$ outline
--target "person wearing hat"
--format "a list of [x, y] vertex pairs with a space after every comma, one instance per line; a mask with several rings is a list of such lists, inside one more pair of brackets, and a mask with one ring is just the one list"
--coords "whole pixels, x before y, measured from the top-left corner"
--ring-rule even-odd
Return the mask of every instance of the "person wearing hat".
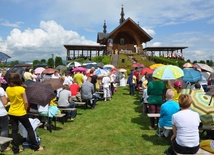
[[174, 95], [173, 100], [176, 102], [178, 102], [178, 99], [181, 93], [182, 87], [181, 83], [182, 82], [178, 81], [173, 82], [173, 86], [170, 81], [169, 79], [168, 81], [168, 88], [173, 90], [174, 91]]

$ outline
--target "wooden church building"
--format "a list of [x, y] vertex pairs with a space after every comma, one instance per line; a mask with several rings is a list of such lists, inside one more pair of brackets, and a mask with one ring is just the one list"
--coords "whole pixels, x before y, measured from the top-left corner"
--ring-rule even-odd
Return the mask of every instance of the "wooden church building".
[[153, 39], [150, 35], [141, 28], [138, 24], [133, 21], [130, 17], [126, 19], [123, 17], [125, 16], [123, 7], [122, 7], [119, 21], [119, 25], [112, 31], [109, 33], [107, 33], [107, 26], [105, 20], [104, 23], [103, 28], [103, 32], [98, 32], [97, 37], [97, 42], [100, 45], [64, 45], [67, 51], [67, 61], [81, 56], [92, 57], [92, 53], [96, 53], [95, 57], [101, 55], [100, 52], [103, 55], [113, 54], [126, 53], [133, 53], [131, 52], [142, 53], [147, 52], [149, 51], [153, 53], [158, 51], [159, 53], [167, 51], [167, 53], [172, 53], [177, 50], [181, 50], [181, 54], [183, 49], [188, 47], [168, 47], [160, 48], [162, 47], [157, 48], [149, 47], [143, 47], [143, 43], [147, 44], [146, 43]]

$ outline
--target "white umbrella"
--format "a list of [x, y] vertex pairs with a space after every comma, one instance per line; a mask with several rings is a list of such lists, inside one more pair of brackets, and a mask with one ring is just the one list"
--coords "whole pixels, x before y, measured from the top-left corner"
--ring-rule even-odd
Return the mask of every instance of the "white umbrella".
[[82, 66], [82, 64], [78, 62], [71, 62], [65, 66], [68, 68], [71, 67], [77, 67]]
[[123, 68], [119, 69], [119, 72], [126, 72], [127, 70]]
[[102, 67], [104, 68], [110, 68], [114, 69], [115, 67], [116, 66], [109, 64], [107, 64]]
[[207, 65], [208, 64], [196, 63], [197, 64], [193, 64], [203, 70], [210, 72], [214, 72], [213, 68]]

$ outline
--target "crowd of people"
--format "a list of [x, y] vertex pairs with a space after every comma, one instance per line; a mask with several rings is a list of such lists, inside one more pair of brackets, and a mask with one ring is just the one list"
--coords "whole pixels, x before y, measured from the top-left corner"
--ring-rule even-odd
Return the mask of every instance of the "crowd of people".
[[[177, 153], [186, 154], [194, 154], [198, 151], [200, 146], [199, 143], [199, 128], [202, 124], [198, 113], [189, 109], [193, 101], [189, 94], [182, 94], [182, 89], [196, 89], [203, 92], [208, 89], [204, 90], [199, 81], [188, 83], [186, 83], [180, 79], [171, 81], [169, 80], [164, 81], [154, 77], [147, 72], [142, 76], [137, 67], [131, 72], [128, 78], [127, 83], [129, 86], [129, 95], [135, 95], [135, 91], [142, 91], [142, 97], [140, 101], [142, 105], [142, 113], [160, 114], [160, 117], [149, 117], [150, 121], [149, 130], [157, 130], [157, 136], [162, 137], [169, 137], [172, 127], [172, 135], [171, 140], [173, 145], [165, 151], [165, 154], [173, 155]], [[211, 80], [212, 73], [209, 78]], [[168, 129], [164, 127], [169, 127]]]
[[[5, 85], [5, 87], [0, 87], [0, 135], [4, 137], [8, 137], [9, 130], [8, 125], [10, 122], [12, 129], [12, 150], [14, 154], [20, 153], [22, 151], [19, 147], [19, 141], [20, 142], [18, 134], [19, 130], [19, 121], [27, 131], [28, 138], [27, 139], [30, 148], [35, 151], [41, 151], [45, 148], [39, 145], [34, 130], [27, 114], [29, 112], [38, 112], [42, 116], [47, 116], [50, 109], [50, 105], [53, 103], [55, 107], [71, 108], [75, 108], [75, 101], [82, 101], [87, 102], [87, 105], [90, 105], [93, 110], [96, 106], [96, 102], [102, 97], [96, 93], [102, 91], [104, 100], [105, 101], [111, 100], [118, 83], [115, 82], [115, 75], [110, 72], [104, 76], [98, 76], [94, 74], [95, 68], [92, 67], [88, 73], [83, 73], [78, 70], [74, 73], [66, 71], [64, 75], [60, 75], [59, 71], [55, 70], [54, 74], [35, 74], [32, 69], [26, 68], [23, 75], [21, 75], [17, 72], [10, 72], [8, 77], [6, 80], [4, 70], [1, 75], [1, 82], [2, 86]], [[55, 90], [55, 97], [48, 103], [44, 106], [28, 103], [26, 92], [29, 83], [36, 82], [43, 82], [50, 79], [62, 79], [63, 81], [62, 88]], [[76, 116], [76, 111], [71, 111], [67, 110], [66, 113], [67, 119], [74, 120]], [[7, 144], [1, 145], [1, 152], [10, 150], [9, 143], [5, 143]], [[10, 103], [8, 110], [4, 107]], [[48, 119], [44, 119], [44, 123], [47, 124]], [[121, 78], [125, 78], [124, 76]]]

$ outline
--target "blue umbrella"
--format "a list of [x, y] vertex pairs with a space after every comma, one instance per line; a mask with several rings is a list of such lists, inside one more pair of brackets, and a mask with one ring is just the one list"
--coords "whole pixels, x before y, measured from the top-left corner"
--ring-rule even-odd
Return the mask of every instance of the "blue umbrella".
[[201, 72], [192, 68], [185, 68], [183, 69], [184, 75], [182, 78], [183, 81], [188, 82], [193, 82], [200, 81], [202, 79], [202, 75]]
[[11, 58], [11, 57], [6, 54], [2, 52], [0, 52], [0, 61], [3, 61], [8, 59]]

